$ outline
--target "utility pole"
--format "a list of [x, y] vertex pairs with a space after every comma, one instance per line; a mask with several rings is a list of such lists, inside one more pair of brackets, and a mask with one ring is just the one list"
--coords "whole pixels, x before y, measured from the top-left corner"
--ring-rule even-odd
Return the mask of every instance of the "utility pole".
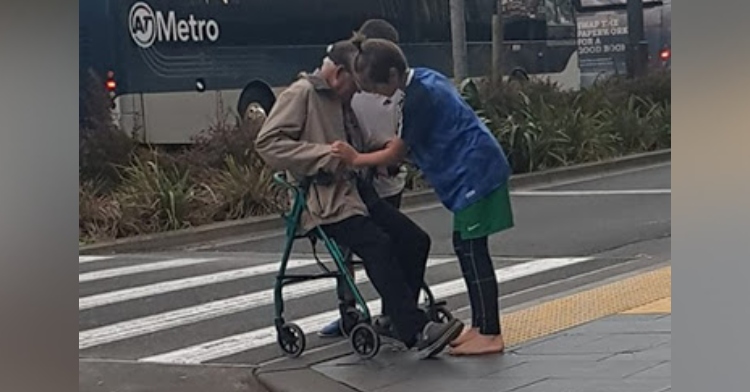
[[467, 77], [468, 73], [467, 45], [466, 40], [465, 13], [465, 5], [464, 0], [450, 0], [450, 5], [451, 27], [453, 60], [454, 76], [454, 80], [459, 83]]
[[627, 62], [628, 77], [632, 78], [645, 75], [648, 58], [648, 45], [645, 40], [644, 29], [643, 0], [627, 0], [627, 7], [628, 33]]
[[503, 0], [496, 0], [496, 10], [492, 18], [492, 28], [493, 32], [492, 37], [492, 72], [491, 74], [493, 85], [495, 85], [501, 81], [503, 73], [504, 37], [502, 14], [502, 6]]

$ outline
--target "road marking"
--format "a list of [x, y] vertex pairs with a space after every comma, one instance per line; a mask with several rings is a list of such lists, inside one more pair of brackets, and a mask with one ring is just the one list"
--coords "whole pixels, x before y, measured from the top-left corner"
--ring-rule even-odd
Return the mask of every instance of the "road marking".
[[135, 274], [188, 266], [214, 261], [219, 260], [218, 258], [180, 258], [160, 262], [137, 265], [96, 271], [79, 274], [79, 283], [92, 281]]
[[79, 264], [88, 263], [97, 261], [110, 259], [114, 257], [111, 256], [79, 256]]
[[[79, 350], [110, 343], [164, 330], [236, 313], [268, 305], [273, 304], [274, 289], [272, 288], [245, 295], [232, 297], [207, 303], [125, 321], [84, 331], [79, 332]], [[321, 279], [284, 287], [290, 292], [284, 294], [285, 300], [300, 298], [335, 289], [336, 284], [334, 279]], [[456, 258], [429, 259], [428, 267], [454, 262]], [[370, 281], [365, 274], [359, 273], [355, 280], [358, 284]]]
[[[236, 269], [222, 272], [162, 282], [110, 292], [79, 298], [79, 311], [136, 299], [158, 295], [181, 290], [231, 281], [278, 272], [280, 262], [273, 262], [252, 267]], [[287, 269], [295, 269], [315, 265], [315, 259], [291, 259], [288, 263]], [[321, 262], [328, 263], [332, 262], [331, 258], [321, 258]], [[454, 257], [447, 260], [455, 260]]]
[[[276, 328], [272, 326], [234, 335], [173, 351], [139, 359], [140, 362], [174, 363], [185, 364], [197, 364], [236, 354], [260, 347], [276, 343]], [[501, 283], [546, 271], [592, 260], [589, 256], [581, 258], [565, 258], [543, 259], [497, 269], [495, 270]], [[333, 319], [339, 316], [338, 311], [334, 310], [296, 320], [292, 319], [287, 320], [299, 325], [306, 334], [316, 331], [326, 325]], [[437, 298], [445, 298], [466, 292], [466, 287], [463, 277], [429, 287]], [[380, 298], [366, 303], [372, 314], [378, 314], [381, 310]]]
[[671, 189], [646, 189], [642, 190], [593, 190], [571, 191], [519, 191], [511, 192], [511, 195], [516, 196], [609, 196], [632, 195], [666, 195], [671, 194]]

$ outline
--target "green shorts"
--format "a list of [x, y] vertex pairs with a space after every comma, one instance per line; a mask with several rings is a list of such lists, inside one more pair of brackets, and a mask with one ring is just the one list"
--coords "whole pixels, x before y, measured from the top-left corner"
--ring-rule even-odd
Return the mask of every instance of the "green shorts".
[[484, 237], [513, 227], [514, 223], [509, 190], [507, 185], [503, 185], [482, 199], [459, 211], [454, 214], [454, 230], [460, 233], [462, 239], [466, 240]]

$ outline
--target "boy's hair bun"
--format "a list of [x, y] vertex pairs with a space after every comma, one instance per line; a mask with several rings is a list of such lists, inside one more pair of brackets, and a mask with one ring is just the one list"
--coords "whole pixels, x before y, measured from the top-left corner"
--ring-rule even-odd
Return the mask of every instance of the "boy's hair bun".
[[358, 32], [354, 32], [352, 37], [350, 41], [357, 49], [357, 50], [361, 52], [362, 51], [362, 47], [367, 38], [366, 36]]

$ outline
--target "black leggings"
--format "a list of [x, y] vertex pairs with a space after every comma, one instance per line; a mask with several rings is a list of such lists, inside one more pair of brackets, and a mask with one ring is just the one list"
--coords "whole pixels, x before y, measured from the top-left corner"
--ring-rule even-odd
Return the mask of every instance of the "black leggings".
[[453, 239], [454, 250], [459, 260], [468, 291], [472, 313], [472, 327], [479, 328], [481, 335], [496, 335], [501, 333], [499, 314], [498, 283], [488, 248], [487, 237], [468, 240], [461, 239], [458, 232], [453, 232]]

